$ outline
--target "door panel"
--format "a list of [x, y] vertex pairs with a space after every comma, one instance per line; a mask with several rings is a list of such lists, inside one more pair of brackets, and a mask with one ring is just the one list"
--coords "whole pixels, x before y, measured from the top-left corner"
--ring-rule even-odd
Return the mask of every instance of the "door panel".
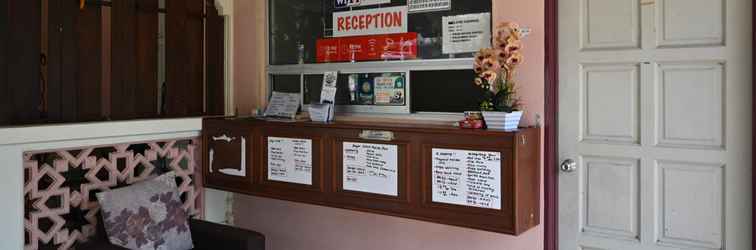
[[575, 172], [561, 172], [559, 179], [559, 249], [602, 250], [732, 249], [751, 249], [751, 126], [752, 80], [751, 1], [694, 0], [560, 0], [559, 5], [559, 110], [559, 160], [574, 159], [577, 165]]

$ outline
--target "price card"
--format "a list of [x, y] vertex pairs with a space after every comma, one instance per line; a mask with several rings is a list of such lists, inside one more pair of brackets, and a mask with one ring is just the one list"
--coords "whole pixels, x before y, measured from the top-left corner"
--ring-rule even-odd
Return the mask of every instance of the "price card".
[[501, 209], [501, 154], [497, 152], [475, 151], [444, 149], [433, 148], [432, 153], [432, 201], [434, 202], [493, 209]]
[[398, 196], [398, 146], [393, 145], [361, 143], [343, 142], [343, 189], [347, 190], [379, 194], [393, 196]]
[[270, 180], [308, 185], [312, 185], [312, 140], [306, 139], [272, 137], [268, 137], [268, 180]]

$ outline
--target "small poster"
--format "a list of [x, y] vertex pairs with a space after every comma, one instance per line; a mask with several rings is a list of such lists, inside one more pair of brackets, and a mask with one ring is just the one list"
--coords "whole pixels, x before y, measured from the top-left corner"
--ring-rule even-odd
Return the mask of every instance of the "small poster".
[[429, 12], [434, 11], [446, 11], [451, 10], [451, 5], [452, 0], [408, 0], [409, 13]]
[[343, 142], [343, 189], [346, 190], [394, 196], [398, 196], [398, 145], [392, 145], [361, 143]]
[[432, 153], [432, 201], [434, 202], [493, 209], [501, 209], [501, 152], [496, 152], [441, 149], [433, 148]]
[[396, 72], [392, 73], [375, 73], [353, 74], [349, 76], [350, 89], [352, 100], [350, 104], [355, 105], [367, 105], [390, 106], [402, 106], [407, 104], [406, 100], [407, 80], [406, 73], [402, 72]]
[[407, 6], [380, 8], [352, 11], [333, 12], [333, 37], [359, 36], [401, 33], [406, 33], [408, 29]]
[[268, 137], [268, 180], [310, 185], [312, 185], [312, 140], [306, 139], [272, 137]]
[[448, 54], [467, 53], [476, 52], [482, 48], [491, 47], [491, 17], [490, 13], [482, 13], [480, 14], [473, 14], [453, 16], [447, 16], [442, 18], [443, 41], [442, 48], [442, 54]]
[[404, 91], [404, 78], [399, 76], [393, 76], [391, 77], [376, 77], [374, 82], [375, 84], [375, 105], [404, 105], [405, 94]]
[[419, 34], [412, 32], [407, 33], [402, 33], [382, 35], [359, 36], [349, 37], [318, 39], [316, 43], [317, 50], [316, 55], [317, 62], [321, 63], [354, 61], [397, 60], [412, 59], [417, 58], [418, 53], [417, 40]]

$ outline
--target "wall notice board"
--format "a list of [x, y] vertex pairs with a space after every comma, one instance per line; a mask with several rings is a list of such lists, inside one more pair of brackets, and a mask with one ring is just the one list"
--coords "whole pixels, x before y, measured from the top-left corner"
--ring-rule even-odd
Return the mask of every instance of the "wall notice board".
[[[251, 120], [207, 119], [204, 123], [203, 135], [207, 141], [218, 134], [240, 134], [252, 139], [246, 163], [251, 174], [247, 176], [229, 176], [217, 171], [206, 171], [205, 183], [208, 187], [251, 195], [389, 215], [510, 234], [518, 235], [539, 224], [540, 204], [540, 129], [524, 129], [514, 132], [460, 129], [444, 127], [412, 126], [348, 123], [321, 124], [311, 123], [279, 123]], [[215, 149], [205, 148], [206, 153]]]

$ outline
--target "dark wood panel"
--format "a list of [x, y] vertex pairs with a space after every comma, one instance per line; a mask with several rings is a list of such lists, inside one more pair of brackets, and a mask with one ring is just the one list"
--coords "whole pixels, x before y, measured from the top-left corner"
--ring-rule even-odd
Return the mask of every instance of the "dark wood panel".
[[89, 5], [83, 10], [75, 10], [79, 13], [76, 22], [76, 36], [78, 40], [76, 45], [77, 61], [77, 69], [76, 73], [77, 87], [77, 101], [76, 105], [77, 117], [77, 121], [90, 121], [103, 119], [103, 110], [102, 103], [100, 98], [102, 89], [102, 26], [102, 10], [100, 5]]
[[39, 62], [40, 54], [41, 1], [14, 1], [8, 1], [8, 19], [13, 21], [8, 27], [7, 33], [8, 39], [6, 47], [7, 51], [7, 90], [8, 96], [6, 100], [11, 109], [11, 124], [26, 124], [40, 121], [40, 113], [39, 109], [41, 101], [40, 80], [40, 66]]
[[111, 63], [112, 67], [111, 74], [111, 116], [115, 119], [150, 118], [156, 117], [158, 113], [157, 100], [158, 96], [157, 57], [158, 50], [157, 37], [159, 24], [158, 13], [158, 0], [124, 0], [113, 2], [112, 11], [112, 56]]
[[167, 109], [167, 116], [197, 116], [203, 114], [204, 110], [203, 57], [203, 22], [202, 17], [204, 0], [166, 0], [166, 67], [167, 91], [166, 95]]
[[[520, 234], [540, 224], [540, 128], [528, 128], [513, 132], [490, 130], [467, 130], [443, 126], [400, 125], [396, 124], [334, 123], [330, 124], [310, 123], [276, 123], [250, 119], [205, 119], [203, 126], [205, 136], [229, 133], [258, 135], [258, 139], [246, 153], [247, 159], [251, 159], [252, 176], [245, 181], [228, 182], [229, 178], [220, 173], [210, 173], [205, 167], [205, 183], [208, 187], [258, 196], [402, 217], [516, 235]], [[433, 148], [497, 152], [501, 153], [501, 209], [488, 209], [433, 202], [432, 153]], [[344, 142], [361, 142], [375, 144], [398, 145], [397, 197], [343, 190], [343, 168], [342, 155]], [[313, 185], [291, 184], [267, 180], [267, 136], [313, 139]], [[365, 130], [391, 131], [395, 136], [392, 141], [365, 140], [358, 135]], [[214, 154], [213, 159], [218, 161], [222, 154]], [[209, 158], [207, 150], [203, 158]]]
[[111, 117], [114, 119], [127, 119], [136, 117], [135, 102], [135, 86], [137, 82], [136, 59], [136, 47], [135, 38], [137, 31], [136, 8], [136, 0], [121, 0], [112, 2], [111, 35], [111, 51], [112, 55], [111, 60]]
[[[0, 36], [0, 126], [6, 125], [10, 123], [11, 115], [11, 107], [9, 103], [9, 92], [7, 84], [8, 80], [7, 73], [7, 42], [8, 36]], [[0, 2], [0, 34], [8, 34], [8, 23], [10, 15], [8, 11], [8, 0]]]
[[222, 16], [220, 16], [213, 0], [208, 0], [206, 7], [206, 49], [206, 115], [223, 115], [225, 112], [225, 57], [225, 22]]
[[142, 118], [148, 118], [157, 116], [158, 110], [157, 104], [158, 100], [158, 43], [159, 21], [158, 10], [159, 6], [157, 0], [137, 0], [136, 21], [137, 28], [136, 39], [136, 66], [137, 82], [135, 82], [134, 100], [136, 116]]

